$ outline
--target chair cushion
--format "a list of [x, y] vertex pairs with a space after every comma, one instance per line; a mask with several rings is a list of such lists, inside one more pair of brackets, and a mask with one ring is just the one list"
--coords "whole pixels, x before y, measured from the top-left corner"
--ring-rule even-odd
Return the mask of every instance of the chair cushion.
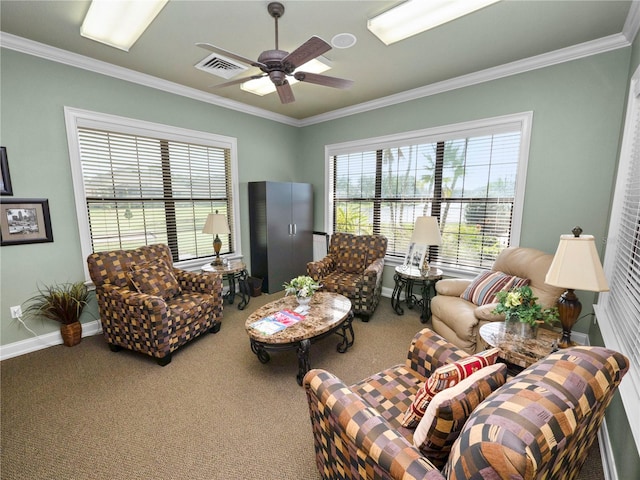
[[170, 299], [181, 293], [181, 288], [170, 267], [163, 261], [156, 261], [152, 263], [138, 264], [132, 265], [128, 274], [130, 281], [138, 292], [160, 297], [166, 300]]
[[469, 416], [482, 401], [506, 382], [506, 374], [507, 366], [503, 363], [498, 363], [480, 369], [454, 386], [437, 393], [426, 408], [425, 414], [415, 430], [413, 437], [413, 443], [439, 470], [444, 466], [448, 458], [452, 445], [458, 437]]
[[334, 271], [323, 278], [322, 283], [324, 290], [340, 294], [345, 296], [351, 299], [355, 298], [359, 295], [362, 288], [363, 280], [363, 276], [362, 274]]
[[483, 305], [497, 302], [495, 296], [497, 292], [527, 285], [529, 284], [529, 280], [509, 275], [496, 271], [486, 271], [479, 274], [465, 290], [460, 297], [477, 305]]
[[456, 362], [444, 365], [436, 369], [422, 385], [416, 394], [414, 399], [410, 407], [405, 413], [402, 423], [403, 427], [413, 428], [417, 426], [422, 418], [429, 403], [437, 393], [453, 386], [469, 376], [476, 371], [487, 366], [492, 365], [496, 362], [500, 350], [496, 347], [462, 359]]

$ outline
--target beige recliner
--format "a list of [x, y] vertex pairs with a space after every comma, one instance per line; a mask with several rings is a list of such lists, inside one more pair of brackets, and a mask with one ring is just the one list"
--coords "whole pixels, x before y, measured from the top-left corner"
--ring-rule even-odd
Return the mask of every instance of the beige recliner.
[[[431, 301], [432, 321], [432, 327], [435, 332], [451, 343], [471, 354], [481, 351], [486, 348], [479, 335], [479, 328], [486, 323], [496, 321], [504, 321], [504, 315], [498, 315], [491, 313], [497, 304], [492, 303], [479, 306], [460, 297], [473, 280], [466, 279], [444, 279], [436, 283], [436, 295]], [[516, 247], [509, 247], [501, 252], [495, 260], [492, 270], [530, 280], [530, 286], [539, 303], [545, 308], [553, 307], [564, 289], [545, 284], [545, 277], [554, 256], [532, 248]]]

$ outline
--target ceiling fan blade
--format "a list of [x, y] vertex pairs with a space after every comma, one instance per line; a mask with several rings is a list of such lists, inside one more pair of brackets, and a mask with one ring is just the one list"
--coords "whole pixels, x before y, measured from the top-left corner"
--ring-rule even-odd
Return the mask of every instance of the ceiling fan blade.
[[281, 62], [293, 65], [294, 69], [332, 49], [331, 45], [322, 39], [316, 36], [312, 36], [312, 37], [284, 58]]
[[347, 89], [351, 87], [354, 83], [354, 81], [346, 79], [311, 73], [303, 72], [296, 72], [294, 76], [298, 81], [310, 83], [330, 87], [343, 89]]
[[220, 84], [210, 86], [210, 88], [221, 88], [230, 86], [242, 83], [244, 83], [251, 80], [261, 78], [267, 75], [265, 74], [261, 74], [257, 75], [254, 75], [240, 78], [227, 82]]
[[246, 64], [254, 66], [258, 68], [267, 68], [264, 64], [247, 58], [225, 50], [223, 49], [207, 43], [196, 43], [196, 45], [202, 48], [210, 51], [230, 58]]
[[282, 103], [284, 104], [291, 103], [295, 101], [295, 97], [291, 88], [290, 84], [286, 81], [281, 85], [275, 87]]

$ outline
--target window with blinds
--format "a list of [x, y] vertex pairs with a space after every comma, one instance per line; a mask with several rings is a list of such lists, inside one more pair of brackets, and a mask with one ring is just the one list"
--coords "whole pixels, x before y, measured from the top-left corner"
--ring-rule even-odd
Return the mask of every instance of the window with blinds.
[[[635, 411], [640, 401], [640, 71], [637, 71], [632, 80], [629, 97], [621, 150], [605, 254], [604, 267], [605, 275], [609, 282], [610, 292], [600, 293], [595, 310], [602, 335], [606, 346], [625, 354], [630, 360], [631, 365], [628, 374], [632, 381], [621, 382], [620, 391], [628, 415]], [[636, 445], [640, 446], [640, 422], [630, 422]]]
[[[201, 233], [208, 214], [216, 211], [227, 216], [231, 232], [234, 232], [234, 181], [232, 173], [232, 145], [207, 144], [207, 134], [187, 135], [173, 132], [167, 136], [163, 128], [153, 132], [153, 124], [135, 128], [125, 125], [120, 128], [110, 122], [100, 128], [99, 121], [83, 122], [82, 118], [75, 126], [73, 136], [77, 144], [77, 170], [81, 175], [80, 201], [76, 198], [77, 206], [81, 203], [87, 223], [90, 252], [132, 248], [157, 243], [169, 244], [175, 263], [211, 256], [213, 252], [213, 236]], [[220, 235], [223, 254], [235, 253], [234, 234]]]
[[499, 252], [514, 242], [514, 217], [518, 223], [516, 230], [519, 236], [519, 216], [513, 216], [516, 210], [521, 211], [524, 183], [521, 177], [526, 170], [526, 153], [523, 142], [523, 121], [514, 121], [510, 118], [504, 122], [489, 121], [490, 125], [480, 125], [476, 121], [467, 129], [460, 129], [460, 125], [435, 135], [428, 131], [412, 132], [414, 138], [372, 139], [367, 143], [374, 147], [355, 152], [351, 144], [340, 154], [341, 146], [331, 147], [330, 167], [332, 183], [332, 230], [361, 234], [382, 234], [388, 238], [387, 256], [401, 260], [406, 254], [416, 218], [424, 215], [437, 217], [441, 228], [442, 245], [430, 248], [429, 261], [443, 268], [472, 271], [490, 268]]

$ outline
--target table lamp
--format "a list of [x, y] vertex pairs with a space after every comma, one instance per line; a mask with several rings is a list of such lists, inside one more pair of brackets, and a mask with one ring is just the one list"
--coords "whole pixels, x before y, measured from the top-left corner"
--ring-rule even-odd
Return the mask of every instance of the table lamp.
[[[416, 218], [414, 228], [411, 239], [411, 243], [420, 244], [429, 246], [434, 245], [439, 245], [442, 243], [440, 231], [437, 218], [432, 216], [421, 216]], [[425, 259], [422, 270], [427, 271], [429, 270], [428, 261], [428, 255], [425, 255]]]
[[558, 346], [563, 349], [576, 344], [571, 341], [571, 329], [576, 322], [581, 311], [582, 305], [573, 290], [582, 290], [598, 292], [608, 291], [609, 289], [595, 245], [594, 237], [590, 235], [581, 235], [582, 231], [581, 227], [575, 227], [572, 231], [573, 235], [561, 235], [559, 244], [553, 260], [545, 279], [548, 285], [567, 288], [558, 300], [557, 305], [559, 316], [563, 331], [561, 340]]
[[216, 257], [214, 261], [210, 264], [217, 266], [222, 265], [222, 261], [219, 254], [222, 244], [218, 234], [229, 234], [230, 231], [227, 220], [226, 215], [218, 213], [217, 209], [215, 213], [209, 213], [204, 227], [201, 233], [211, 234], [215, 235], [213, 246]]

